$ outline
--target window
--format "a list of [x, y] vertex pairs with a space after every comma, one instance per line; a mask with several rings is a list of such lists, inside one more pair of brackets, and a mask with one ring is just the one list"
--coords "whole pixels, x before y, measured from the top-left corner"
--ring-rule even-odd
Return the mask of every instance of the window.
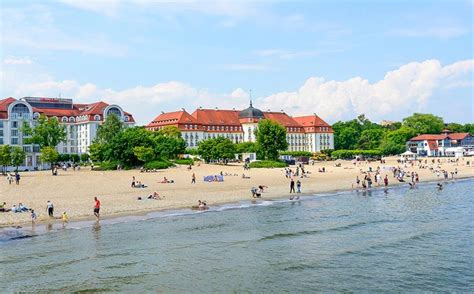
[[108, 109], [107, 114], [107, 116], [113, 114], [120, 118], [122, 114], [120, 110], [116, 107], [111, 107], [113, 108]]
[[14, 145], [18, 145], [18, 141], [19, 143], [18, 138], [11, 138], [11, 144]]
[[70, 117], [69, 120], [69, 122], [75, 122], [75, 121], [74, 117]]
[[3, 121], [0, 121], [0, 128], [3, 128]]
[[18, 128], [18, 121], [13, 121], [12, 124], [12, 128]]
[[11, 130], [11, 136], [14, 137], [18, 137], [19, 132], [17, 131], [19, 130]]
[[29, 108], [24, 104], [19, 103], [21, 104], [16, 104], [12, 109], [12, 117], [15, 119], [29, 118]]
[[129, 117], [127, 114], [124, 118], [125, 122], [128, 122], [129, 121]]
[[95, 121], [100, 121], [101, 118], [100, 115], [95, 115], [94, 118]]
[[68, 118], [66, 117], [62, 117], [62, 121], [63, 123], [68, 122]]

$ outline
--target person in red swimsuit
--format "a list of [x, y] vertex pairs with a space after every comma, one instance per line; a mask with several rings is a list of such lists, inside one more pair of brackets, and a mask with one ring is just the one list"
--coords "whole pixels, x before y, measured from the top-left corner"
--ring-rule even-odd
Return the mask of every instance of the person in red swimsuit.
[[94, 214], [97, 218], [98, 220], [99, 218], [99, 214], [101, 202], [99, 201], [97, 197], [94, 197], [95, 202], [94, 209]]

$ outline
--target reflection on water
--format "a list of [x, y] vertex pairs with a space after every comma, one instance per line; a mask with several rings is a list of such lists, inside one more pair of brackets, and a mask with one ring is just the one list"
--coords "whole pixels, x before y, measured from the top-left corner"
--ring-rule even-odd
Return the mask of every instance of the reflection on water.
[[8, 239], [0, 239], [0, 274], [4, 279], [2, 291], [85, 292], [271, 292], [341, 292], [346, 291], [395, 292], [430, 291], [445, 292], [471, 292], [473, 283], [474, 247], [472, 240], [474, 201], [472, 195], [474, 184], [472, 180], [445, 185], [442, 191], [437, 190], [435, 184], [421, 185], [412, 190], [407, 188], [340, 193], [323, 197], [306, 197], [298, 201], [262, 201], [225, 205], [203, 213], [185, 210], [152, 213], [148, 215], [109, 220], [69, 223], [64, 230], [59, 224], [34, 227], [30, 230], [11, 230], [2, 233]]

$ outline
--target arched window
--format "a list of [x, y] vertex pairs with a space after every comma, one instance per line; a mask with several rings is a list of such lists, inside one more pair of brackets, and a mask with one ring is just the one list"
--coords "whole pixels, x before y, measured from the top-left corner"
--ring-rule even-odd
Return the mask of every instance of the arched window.
[[37, 112], [36, 111], [33, 115], [33, 118], [36, 119], [40, 117], [40, 114]]
[[126, 114], [124, 118], [125, 122], [128, 122], [129, 120], [129, 116], [127, 115]]
[[69, 122], [75, 122], [75, 118], [74, 117], [70, 117], [69, 120]]
[[68, 122], [68, 118], [66, 117], [62, 117], [62, 121], [63, 123]]
[[113, 114], [120, 118], [121, 116], [121, 111], [116, 107], [112, 107], [110, 108], [109, 108], [107, 112], [107, 116]]
[[100, 115], [95, 115], [94, 118], [95, 121], [100, 121], [101, 119]]
[[19, 104], [14, 105], [11, 111], [13, 119], [19, 118], [20, 119], [25, 118], [29, 118], [29, 108], [24, 104], [19, 103]]

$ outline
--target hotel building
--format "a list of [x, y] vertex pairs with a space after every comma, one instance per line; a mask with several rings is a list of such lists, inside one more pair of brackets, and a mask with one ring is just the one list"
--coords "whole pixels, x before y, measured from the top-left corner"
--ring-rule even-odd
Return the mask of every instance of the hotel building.
[[98, 126], [104, 122], [108, 115], [115, 114], [128, 126], [134, 125], [134, 119], [132, 115], [122, 110], [121, 106], [115, 105], [110, 105], [104, 102], [99, 102], [88, 104], [77, 104], [73, 103], [72, 99], [54, 98], [25, 97], [20, 99], [10, 98], [0, 100], [0, 145], [20, 146], [27, 152], [27, 156], [25, 164], [21, 169], [32, 169], [37, 167], [41, 164], [39, 159], [40, 153], [39, 146], [25, 143], [26, 136], [21, 131], [24, 122], [33, 127], [40, 115], [44, 115], [49, 118], [53, 117], [57, 118], [60, 124], [65, 126], [67, 134], [66, 140], [55, 147], [59, 153], [68, 154], [78, 154], [87, 153], [89, 147], [96, 136]]
[[235, 143], [246, 142], [255, 142], [256, 138], [254, 132], [258, 125], [258, 122], [262, 119], [268, 119], [276, 121], [286, 128], [287, 132], [288, 151], [302, 151], [317, 152], [327, 149], [334, 149], [334, 137], [332, 127], [315, 114], [306, 116], [292, 117], [282, 111], [280, 112], [273, 112], [269, 111], [265, 112], [253, 107], [251, 102], [249, 107], [243, 110], [229, 110], [207, 109], [199, 108], [190, 114], [184, 109], [174, 112], [162, 113], [145, 127], [150, 130], [159, 130], [167, 126], [176, 126], [181, 132], [183, 138], [188, 148], [196, 148], [200, 141], [220, 136], [228, 138]]

